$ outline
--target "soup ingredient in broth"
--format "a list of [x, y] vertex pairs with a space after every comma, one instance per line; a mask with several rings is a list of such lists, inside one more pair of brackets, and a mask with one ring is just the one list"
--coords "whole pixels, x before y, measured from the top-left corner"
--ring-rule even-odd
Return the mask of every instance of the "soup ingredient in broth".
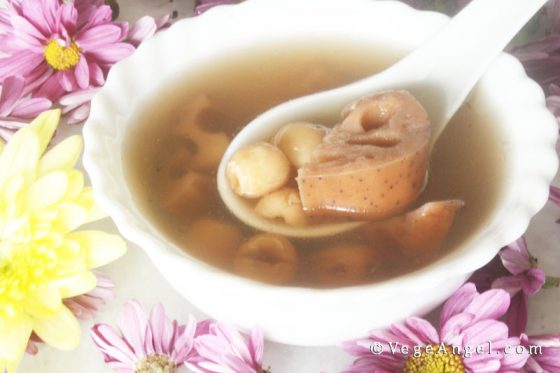
[[273, 142], [287, 157], [291, 163], [296, 169], [301, 167], [312, 160], [312, 155], [313, 151], [322, 141], [327, 132], [326, 127], [305, 122], [294, 122], [283, 127], [273, 138]]
[[309, 218], [302, 208], [299, 193], [297, 188], [285, 187], [278, 190], [274, 191], [263, 197], [259, 200], [254, 209], [257, 214], [266, 218], [273, 219], [281, 219], [287, 224], [294, 226], [303, 226], [309, 224]]
[[251, 237], [240, 247], [234, 260], [234, 271], [238, 274], [246, 277], [265, 282], [275, 284], [285, 284], [290, 282], [295, 278], [299, 263], [298, 254], [295, 248], [289, 240], [283, 236], [267, 233], [261, 233]]
[[230, 187], [239, 195], [248, 198], [256, 198], [261, 197], [281, 187], [287, 183], [290, 175], [290, 164], [287, 158], [282, 151], [272, 144], [265, 142], [259, 142], [248, 146], [241, 149], [235, 153], [227, 164], [226, 174]]
[[465, 203], [460, 200], [446, 200], [442, 201], [429, 202], [412, 211], [381, 221], [370, 222], [360, 228], [361, 231], [369, 241], [379, 241], [382, 237], [386, 246], [397, 248], [408, 257], [423, 256], [431, 256], [437, 254], [441, 248], [444, 240], [448, 233], [455, 218], [456, 213]]
[[365, 282], [382, 262], [381, 256], [375, 248], [368, 245], [356, 243], [344, 243], [317, 250], [312, 254], [309, 260], [309, 269], [312, 283], [319, 286], [347, 286]]
[[212, 104], [210, 98], [206, 95], [199, 95], [188, 101], [183, 109], [183, 118], [176, 124], [175, 129], [176, 134], [192, 142], [193, 148], [192, 158], [189, 162], [189, 167], [194, 170], [205, 172], [214, 172], [219, 164], [223, 155], [229, 144], [229, 137], [225, 132], [212, 130], [213, 119], [219, 115], [215, 108]]
[[186, 246], [190, 248], [193, 255], [210, 263], [222, 268], [229, 268], [237, 251], [243, 240], [243, 236], [240, 230], [237, 226], [225, 222], [210, 218], [203, 217], [191, 223], [187, 224], [187, 230], [183, 241]]
[[191, 214], [195, 214], [201, 212], [209, 206], [212, 189], [213, 181], [208, 175], [195, 171], [190, 171], [177, 179], [170, 179], [162, 185], [163, 192], [162, 206], [169, 212], [175, 215], [181, 215], [187, 212]]
[[423, 189], [429, 160], [430, 123], [427, 113], [420, 103], [407, 91], [390, 91], [362, 98], [345, 110], [343, 121], [329, 132], [313, 153], [313, 161], [306, 164], [298, 170], [297, 180], [304, 211], [316, 216], [339, 216], [360, 219], [380, 219], [392, 216], [402, 212], [414, 202]]

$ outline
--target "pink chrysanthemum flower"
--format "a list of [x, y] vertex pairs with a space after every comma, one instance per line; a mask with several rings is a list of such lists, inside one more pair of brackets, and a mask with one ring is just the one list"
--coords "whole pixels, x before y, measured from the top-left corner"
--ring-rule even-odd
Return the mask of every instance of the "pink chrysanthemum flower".
[[441, 327], [439, 332], [426, 320], [412, 316], [403, 323], [392, 325], [389, 330], [377, 330], [371, 332], [368, 338], [346, 342], [342, 347], [349, 353], [358, 357], [345, 373], [362, 373], [431, 372], [446, 372], [450, 373], [469, 372], [510, 372], [519, 371], [528, 358], [527, 354], [505, 353], [506, 346], [514, 350], [520, 343], [519, 338], [509, 337], [507, 325], [497, 320], [504, 315], [510, 303], [508, 293], [499, 289], [492, 289], [480, 294], [472, 283], [467, 283], [454, 293], [445, 304], [440, 315], [440, 323]]
[[511, 335], [519, 335], [525, 331], [527, 326], [528, 310], [528, 296], [537, 293], [542, 287], [545, 282], [545, 275], [543, 271], [536, 267], [537, 262], [535, 258], [531, 256], [527, 248], [525, 238], [523, 236], [503, 249], [499, 254], [504, 266], [512, 275], [497, 278], [492, 284], [492, 288], [498, 288], [506, 290], [511, 295], [511, 304], [507, 314], [507, 322]]
[[117, 320], [120, 333], [116, 332], [113, 328], [105, 324], [97, 324], [92, 327], [91, 334], [93, 341], [101, 351], [107, 364], [116, 371], [124, 373], [144, 373], [159, 372], [172, 373], [178, 367], [196, 354], [193, 348], [193, 340], [197, 332], [197, 325], [195, 320], [191, 315], [186, 325], [181, 325], [175, 320], [169, 320], [162, 305], [156, 304], [148, 317], [140, 304], [134, 300], [125, 304]]
[[50, 100], [43, 98], [22, 98], [24, 86], [25, 86], [24, 79], [20, 76], [11, 76], [6, 78], [0, 88], [0, 136], [5, 142], [9, 139], [15, 131], [22, 127], [42, 112], [50, 108], [51, 104]]
[[209, 325], [207, 334], [198, 336], [195, 340], [195, 347], [197, 352], [200, 356], [200, 360], [195, 364], [187, 364], [187, 366], [195, 371], [223, 373], [264, 373], [269, 371], [262, 368], [262, 361], [264, 346], [262, 331], [258, 328], [254, 328], [246, 341], [236, 329], [224, 323], [217, 322]]
[[94, 2], [83, 0], [72, 1], [50, 0], [37, 1], [31, 0], [7, 0], [8, 9], [0, 11], [0, 29], [3, 34], [0, 46], [0, 53], [7, 56], [0, 60], [0, 82], [12, 75], [22, 75], [27, 83], [26, 93], [31, 93], [35, 96], [47, 97], [54, 101], [66, 93], [102, 85], [108, 70], [113, 64], [132, 53], [135, 47], [124, 41], [128, 34], [128, 23], [111, 22], [111, 8], [105, 5], [97, 6]]
[[72, 1], [48, 0], [37, 2], [33, 0], [7, 0], [7, 9], [0, 9], [0, 78], [0, 82], [12, 75], [17, 74], [23, 76], [25, 83], [23, 95], [31, 94], [35, 97], [46, 97], [63, 107], [62, 111], [70, 124], [83, 122], [89, 115], [91, 98], [104, 83], [108, 72], [112, 65], [133, 52], [134, 48], [158, 31], [169, 26], [169, 14], [156, 19], [146, 16], [137, 21], [130, 30], [127, 22], [112, 22], [112, 9], [101, 0], [76, 0]]
[[524, 371], [530, 373], [549, 373], [560, 372], [560, 334], [545, 334], [547, 335], [530, 336], [522, 335], [521, 339], [523, 346], [531, 353], [524, 368]]

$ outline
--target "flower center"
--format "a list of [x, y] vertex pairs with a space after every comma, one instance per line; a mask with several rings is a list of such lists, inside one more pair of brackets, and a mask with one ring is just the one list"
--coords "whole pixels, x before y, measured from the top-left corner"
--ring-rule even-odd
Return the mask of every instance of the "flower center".
[[439, 345], [431, 344], [422, 349], [420, 354], [412, 355], [408, 358], [404, 367], [403, 373], [465, 373], [465, 368], [462, 360], [461, 355], [455, 354], [449, 346], [443, 344]]
[[70, 69], [74, 67], [78, 64], [80, 57], [80, 50], [77, 44], [73, 40], [70, 44], [70, 46], [66, 47], [62, 46], [58, 41], [53, 39], [49, 41], [44, 50], [44, 56], [47, 64], [55, 70], [66, 70]]
[[174, 373], [176, 369], [175, 362], [171, 360], [168, 356], [155, 354], [156, 355], [150, 355], [139, 360], [135, 367], [134, 373]]

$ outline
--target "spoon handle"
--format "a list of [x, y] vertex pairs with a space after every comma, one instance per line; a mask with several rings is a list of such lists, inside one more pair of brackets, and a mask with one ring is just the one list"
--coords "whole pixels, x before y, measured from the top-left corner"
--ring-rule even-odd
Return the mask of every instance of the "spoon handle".
[[388, 79], [394, 81], [390, 85], [402, 86], [412, 91], [425, 106], [430, 115], [433, 125], [432, 145], [453, 115], [463, 102], [473, 87], [487, 69], [491, 63], [515, 35], [529, 20], [547, 0], [473, 0], [438, 33], [424, 45], [386, 71]]

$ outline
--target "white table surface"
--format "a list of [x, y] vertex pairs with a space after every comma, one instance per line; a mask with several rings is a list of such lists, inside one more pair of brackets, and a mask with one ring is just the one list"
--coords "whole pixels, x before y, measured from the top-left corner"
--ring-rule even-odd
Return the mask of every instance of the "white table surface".
[[[82, 322], [82, 342], [76, 350], [71, 352], [58, 351], [47, 346], [41, 346], [38, 356], [26, 356], [20, 367], [19, 372], [28, 373], [101, 373], [113, 371], [103, 363], [102, 356], [89, 337], [89, 329], [95, 322], [103, 322], [114, 325], [118, 313], [123, 303], [132, 299], [138, 299], [148, 310], [157, 302], [163, 303], [170, 317], [175, 318], [182, 322], [186, 321], [188, 313], [192, 313], [200, 320], [207, 317], [198, 310], [170, 286], [139, 247], [129, 242], [127, 255], [102, 269], [116, 284], [115, 292], [116, 296], [93, 320]], [[289, 346], [265, 341], [264, 367], [271, 366], [274, 373], [295, 372], [339, 372], [350, 364], [353, 359], [337, 347], [305, 347]], [[533, 220], [527, 234], [529, 247], [533, 254], [539, 258], [541, 268], [549, 275], [560, 276], [560, 226], [554, 222], [560, 216], [560, 208], [549, 203]], [[530, 299], [529, 328], [530, 334], [550, 332], [560, 332], [560, 289], [556, 288], [542, 291]], [[188, 16], [191, 12], [193, 0], [120, 0], [120, 19], [132, 22], [144, 15], [158, 16], [174, 10], [178, 11], [179, 18]], [[116, 228], [108, 218], [96, 224], [94, 228], [116, 233]], [[70, 133], [78, 133], [81, 127], [63, 128], [59, 135], [63, 137]], [[333, 322], [344, 322], [344, 320], [333, 320]], [[193, 286], [203, 286], [203, 284], [193, 284]], [[178, 372], [187, 372], [184, 368]]]

